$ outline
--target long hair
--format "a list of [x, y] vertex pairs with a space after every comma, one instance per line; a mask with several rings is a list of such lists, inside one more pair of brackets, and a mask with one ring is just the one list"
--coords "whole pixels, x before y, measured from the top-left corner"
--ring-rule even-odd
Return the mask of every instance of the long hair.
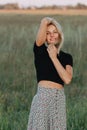
[[47, 25], [49, 26], [51, 24], [55, 26], [56, 27], [59, 34], [59, 41], [58, 46], [58, 50], [59, 52], [62, 46], [63, 46], [64, 40], [64, 36], [61, 25], [53, 18], [47, 17], [48, 20], [49, 18], [50, 24]]

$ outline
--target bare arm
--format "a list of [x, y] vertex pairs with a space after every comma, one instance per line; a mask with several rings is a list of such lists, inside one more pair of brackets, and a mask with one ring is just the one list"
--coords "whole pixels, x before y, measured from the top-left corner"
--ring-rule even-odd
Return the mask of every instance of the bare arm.
[[47, 50], [52, 61], [59, 75], [64, 82], [65, 84], [69, 84], [71, 81], [73, 73], [72, 67], [70, 65], [66, 65], [66, 68], [63, 67], [60, 62], [57, 58], [57, 50], [54, 45], [49, 45], [48, 49]]
[[41, 22], [38, 32], [36, 38], [36, 42], [37, 46], [41, 46], [46, 40], [46, 34], [47, 26], [51, 21], [53, 19], [46, 17], [42, 19]]

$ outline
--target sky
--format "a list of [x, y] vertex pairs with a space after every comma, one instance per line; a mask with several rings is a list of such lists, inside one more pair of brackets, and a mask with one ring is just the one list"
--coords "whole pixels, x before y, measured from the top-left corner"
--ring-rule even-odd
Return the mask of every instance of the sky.
[[25, 7], [36, 6], [38, 7], [50, 5], [72, 5], [73, 6], [77, 4], [78, 3], [84, 4], [87, 5], [87, 0], [0, 0], [0, 5], [1, 5], [9, 3], [19, 3], [17, 4], [21, 7]]

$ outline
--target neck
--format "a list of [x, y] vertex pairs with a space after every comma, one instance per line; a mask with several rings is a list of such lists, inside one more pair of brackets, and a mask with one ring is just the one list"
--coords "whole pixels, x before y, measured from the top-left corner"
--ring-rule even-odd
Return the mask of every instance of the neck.
[[[60, 44], [61, 43], [56, 43], [54, 44], [58, 51], [58, 56], [60, 51], [58, 48]], [[48, 47], [50, 45], [46, 42], [45, 41], [45, 46]]]

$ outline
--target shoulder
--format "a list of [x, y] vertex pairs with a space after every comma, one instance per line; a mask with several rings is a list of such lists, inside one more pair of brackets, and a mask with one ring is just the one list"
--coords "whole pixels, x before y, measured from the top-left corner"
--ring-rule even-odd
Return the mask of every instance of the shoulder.
[[45, 43], [41, 44], [43, 45], [38, 46], [35, 40], [34, 42], [34, 47], [41, 48], [45, 46]]
[[39, 46], [36, 44], [36, 40], [34, 43], [34, 50], [39, 50], [45, 47], [45, 46], [44, 42], [43, 45]]
[[41, 45], [42, 46], [37, 46], [36, 41], [34, 43], [33, 50], [35, 54], [39, 54], [39, 55], [45, 52], [46, 51], [46, 47], [45, 44]]
[[60, 55], [67, 58], [72, 58], [72, 55], [66, 52], [62, 51], [60, 51]]
[[66, 65], [70, 64], [69, 65], [73, 66], [73, 59], [72, 55], [63, 51], [60, 51], [60, 56], [61, 56], [63, 60], [66, 64]]

